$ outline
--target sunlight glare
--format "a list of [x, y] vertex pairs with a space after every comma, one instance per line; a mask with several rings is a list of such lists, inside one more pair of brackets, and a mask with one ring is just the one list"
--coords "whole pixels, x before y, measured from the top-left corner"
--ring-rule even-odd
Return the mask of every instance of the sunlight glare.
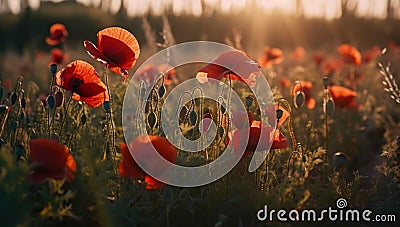
[[21, 11], [21, 1], [19, 0], [8, 0], [7, 3], [8, 1], [8, 6], [11, 12], [11, 13], [15, 14], [19, 14]]
[[39, 0], [28, 0], [28, 4], [31, 9], [35, 10], [39, 9], [41, 1]]

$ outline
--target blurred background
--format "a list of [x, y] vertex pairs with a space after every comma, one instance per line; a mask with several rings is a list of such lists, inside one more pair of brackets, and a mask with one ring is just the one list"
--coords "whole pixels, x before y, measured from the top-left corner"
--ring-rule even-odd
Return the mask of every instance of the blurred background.
[[[62, 23], [67, 27], [68, 37], [62, 48], [68, 54], [69, 60], [87, 57], [83, 48], [82, 41], [87, 39], [95, 42], [97, 32], [106, 27], [115, 25], [126, 28], [136, 36], [142, 48], [151, 48], [149, 55], [156, 50], [152, 42], [162, 42], [163, 19], [168, 21], [174, 42], [178, 43], [195, 40], [207, 40], [225, 43], [240, 42], [241, 47], [248, 52], [251, 57], [256, 58], [262, 54], [265, 45], [291, 50], [298, 46], [303, 46], [306, 50], [332, 53], [336, 53], [336, 46], [342, 43], [349, 43], [364, 51], [374, 45], [385, 47], [389, 41], [400, 42], [400, 0], [238, 0], [97, 0], [0, 0], [0, 78], [18, 74], [28, 74], [26, 67], [35, 67], [35, 64], [26, 66], [34, 61], [43, 61], [48, 65], [50, 48], [44, 41], [49, 34], [49, 27], [55, 23]], [[42, 68], [43, 64], [36, 63], [38, 68]]]

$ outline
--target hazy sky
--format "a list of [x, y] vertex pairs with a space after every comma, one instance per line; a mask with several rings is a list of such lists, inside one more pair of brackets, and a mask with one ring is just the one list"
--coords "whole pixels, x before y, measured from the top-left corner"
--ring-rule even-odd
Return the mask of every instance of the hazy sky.
[[[255, 5], [268, 11], [276, 10], [294, 14], [296, 10], [296, 0], [75, 0], [87, 6], [92, 6], [106, 10], [112, 13], [118, 12], [122, 6], [126, 8], [128, 16], [140, 16], [150, 12], [156, 15], [163, 14], [167, 8], [172, 9], [173, 13], [177, 15], [182, 14], [190, 14], [198, 16], [214, 11], [218, 11], [224, 13], [228, 13], [240, 10], [251, 5]], [[323, 17], [329, 19], [341, 17], [341, 0], [301, 0], [304, 14], [308, 17]], [[386, 7], [388, 0], [349, 0], [349, 7], [354, 8], [357, 16], [384, 18], [386, 17]], [[26, 2], [33, 9], [39, 9], [41, 2], [45, 1], [60, 2], [64, 0], [0, 0], [0, 12], [11, 12], [18, 15], [24, 8], [23, 3]], [[392, 5], [395, 10], [395, 17], [400, 18], [400, 0], [392, 0]], [[202, 8], [202, 1], [205, 3], [206, 7]]]

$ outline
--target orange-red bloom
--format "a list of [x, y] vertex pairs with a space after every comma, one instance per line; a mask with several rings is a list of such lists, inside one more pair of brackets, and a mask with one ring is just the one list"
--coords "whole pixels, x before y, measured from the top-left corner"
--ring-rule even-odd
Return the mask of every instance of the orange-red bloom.
[[329, 59], [325, 61], [324, 62], [321, 66], [323, 72], [327, 74], [336, 72], [341, 70], [343, 66], [343, 62], [339, 59]]
[[56, 81], [57, 85], [69, 91], [73, 92], [73, 100], [81, 100], [91, 107], [97, 107], [103, 103], [103, 102], [108, 100], [108, 94], [106, 91], [106, 87], [101, 81], [98, 75], [93, 66], [84, 61], [78, 60], [67, 65], [67, 67], [57, 72], [56, 77]]
[[155, 65], [150, 63], [151, 64], [145, 64], [140, 67], [135, 74], [135, 75], [134, 79], [138, 81], [143, 81], [149, 84], [153, 83], [155, 79], [160, 79], [162, 78], [157, 76], [161, 73], [165, 74], [164, 75], [164, 85], [170, 85], [177, 82], [176, 74], [176, 70], [173, 67], [166, 63], [162, 64], [158, 66]]
[[329, 86], [328, 88], [331, 95], [334, 101], [335, 105], [335, 106], [345, 108], [358, 108], [359, 106], [356, 102], [355, 97], [356, 99], [357, 93], [357, 92], [341, 86]]
[[325, 57], [325, 56], [319, 53], [315, 53], [312, 57], [313, 62], [318, 66], [320, 66], [323, 61], [324, 61]]
[[291, 82], [287, 77], [283, 76], [279, 79], [280, 84], [282, 88], [287, 88], [291, 86]]
[[286, 109], [281, 106], [278, 106], [277, 104], [275, 105], [270, 105], [266, 107], [266, 111], [267, 119], [268, 122], [271, 126], [275, 124], [277, 119], [276, 118], [276, 112], [278, 109], [282, 110], [282, 114], [281, 118], [280, 118], [277, 126], [276, 127], [278, 128], [289, 118], [290, 114]]
[[280, 131], [278, 127], [274, 133], [274, 138], [273, 142], [271, 146], [271, 149], [284, 149], [288, 147], [288, 144], [286, 139]]
[[291, 54], [290, 52], [290, 58], [293, 60], [299, 61], [303, 59], [305, 55], [305, 49], [303, 47], [299, 46], [295, 48]]
[[280, 64], [283, 60], [283, 52], [281, 49], [277, 48], [271, 48], [267, 46], [264, 49], [264, 54], [258, 59], [258, 63], [262, 66], [261, 67], [269, 68], [273, 65], [276, 64]]
[[112, 27], [101, 30], [97, 34], [97, 47], [92, 42], [85, 40], [84, 42], [84, 46], [90, 56], [96, 60], [102, 63], [107, 65], [109, 69], [118, 74], [120, 74], [124, 77], [124, 81], [127, 78], [128, 74], [127, 70], [131, 69], [134, 65], [139, 56], [140, 52], [139, 44], [134, 36], [128, 31], [122, 28], [118, 27]]
[[233, 80], [237, 80], [245, 83], [251, 86], [255, 86], [255, 78], [260, 75], [260, 69], [259, 65], [248, 57], [243, 51], [235, 50], [230, 50], [224, 52], [221, 54], [209, 64], [204, 67], [197, 73], [196, 77], [200, 83], [208, 82], [208, 77], [216, 80], [220, 80], [224, 77]]
[[306, 105], [308, 109], [314, 109], [316, 102], [316, 100], [311, 96], [312, 88], [313, 87], [311, 82], [309, 81], [299, 81], [301, 82], [301, 86], [300, 87], [300, 83], [298, 83], [294, 86], [293, 93], [292, 95], [295, 96], [297, 92], [301, 90], [301, 88], [304, 93], [305, 97]]
[[363, 53], [363, 61], [366, 63], [368, 63], [377, 58], [381, 53], [381, 49], [380, 47], [375, 45], [376, 46], [373, 46], [369, 49]]
[[165, 63], [166, 64], [162, 64], [157, 67], [157, 71], [164, 74], [164, 85], [168, 85], [167, 86], [177, 82], [176, 74], [176, 70], [171, 66], [169, 64]]
[[[284, 136], [280, 133], [279, 129], [275, 129], [266, 125], [259, 121], [253, 121], [250, 127], [241, 129], [237, 129], [233, 131], [232, 137], [233, 149], [235, 154], [239, 155], [240, 148], [245, 145], [245, 150], [243, 156], [243, 158], [252, 153], [258, 151], [268, 150], [271, 140], [272, 142], [270, 149], [283, 149], [288, 147], [287, 141]], [[246, 130], [249, 130], [249, 135], [248, 139], [247, 144], [241, 144], [246, 136], [247, 135]], [[262, 130], [265, 136], [264, 138], [260, 138]], [[227, 137], [228, 143], [231, 138]]]
[[30, 142], [30, 159], [33, 164], [33, 168], [28, 177], [29, 181], [33, 183], [38, 183], [42, 181], [48, 179], [52, 179], [59, 180], [66, 179], [67, 181], [75, 179], [73, 174], [76, 172], [76, 163], [73, 157], [69, 152], [68, 148], [62, 145], [58, 142], [54, 140], [41, 138], [39, 139], [32, 139]]
[[64, 63], [67, 59], [67, 56], [64, 54], [63, 50], [62, 50], [58, 48], [53, 48], [51, 51], [51, 59], [50, 64], [60, 64]]
[[249, 125], [251, 125], [253, 121], [253, 117], [251, 113], [247, 111], [238, 111], [234, 113], [233, 112], [232, 118], [232, 122], [235, 127], [240, 129], [242, 128], [249, 127]]
[[359, 65], [360, 65], [362, 61], [362, 57], [361, 54], [358, 49], [351, 45], [347, 44], [341, 44], [337, 49], [337, 50], [341, 57], [344, 62], [348, 64]]
[[[250, 127], [243, 128], [234, 130], [232, 136], [232, 140], [233, 148], [235, 155], [239, 155], [239, 152], [242, 146], [246, 148], [242, 157], [245, 157], [253, 152], [258, 151], [267, 150], [270, 142], [270, 136], [273, 131], [273, 128], [262, 124], [260, 121], [253, 121]], [[262, 129], [266, 134], [266, 138], [260, 138]], [[247, 144], [242, 144], [246, 140], [247, 132], [248, 129], [248, 139]], [[231, 138], [227, 137], [228, 143]], [[257, 147], [258, 145], [258, 149], [256, 149]]]
[[55, 24], [53, 24], [50, 28], [50, 36], [45, 38], [46, 43], [49, 45], [54, 46], [60, 43], [65, 41], [65, 40], [68, 35], [68, 33], [65, 26], [63, 24], [57, 23]]
[[[165, 159], [169, 162], [174, 163], [176, 162], [176, 157], [177, 155], [175, 147], [164, 137], [156, 136], [152, 135], [148, 136], [146, 135], [135, 137], [135, 139], [130, 143], [130, 149], [132, 153], [137, 159], [146, 161], [146, 165], [154, 169], [161, 174], [163, 172], [168, 168], [161, 163], [159, 163], [151, 157], [151, 151], [154, 149]], [[144, 179], [146, 185], [146, 189], [156, 189], [161, 187], [165, 185], [165, 184], [155, 179], [144, 172], [139, 166], [133, 158], [126, 144], [122, 144], [120, 148], [123, 158], [119, 165], [119, 173], [121, 177], [130, 177], [136, 179]]]

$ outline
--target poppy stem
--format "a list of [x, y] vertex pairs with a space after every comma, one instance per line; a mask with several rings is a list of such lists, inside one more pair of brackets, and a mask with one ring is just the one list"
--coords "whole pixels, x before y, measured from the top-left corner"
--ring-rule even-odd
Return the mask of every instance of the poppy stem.
[[[293, 128], [292, 114], [292, 110], [288, 101], [282, 98], [278, 102], [278, 109], [281, 104], [283, 104], [282, 106], [286, 108], [286, 109], [290, 114], [288, 118], [289, 118], [288, 127], [289, 133], [292, 143], [292, 149], [295, 150], [296, 148], [296, 139]], [[277, 125], [278, 127], [278, 122]]]
[[60, 132], [59, 136], [61, 136], [63, 132], [64, 127], [66, 122], [66, 117], [68, 113], [68, 109], [72, 100], [72, 94], [68, 100], [67, 104], [64, 110], [64, 114], [62, 124], [60, 130]]
[[[325, 125], [326, 141], [325, 140], [326, 144], [326, 151], [328, 154], [329, 142], [329, 131], [328, 118], [328, 114], [327, 105], [325, 105], [324, 115]], [[329, 92], [327, 88], [325, 88], [324, 91], [325, 95], [324, 96], [324, 103], [326, 104], [328, 102], [329, 98]]]
[[116, 139], [115, 124], [113, 119], [112, 110], [112, 97], [108, 79], [109, 71], [108, 65], [105, 66], [104, 75], [105, 83], [107, 90], [109, 102], [109, 108], [106, 112], [107, 124], [108, 122], [107, 129], [107, 134], [108, 136], [111, 131], [111, 137], [109, 142], [111, 143], [111, 153], [113, 154], [114, 170], [117, 174], [118, 168], [116, 160], [116, 145], [115, 147]]

